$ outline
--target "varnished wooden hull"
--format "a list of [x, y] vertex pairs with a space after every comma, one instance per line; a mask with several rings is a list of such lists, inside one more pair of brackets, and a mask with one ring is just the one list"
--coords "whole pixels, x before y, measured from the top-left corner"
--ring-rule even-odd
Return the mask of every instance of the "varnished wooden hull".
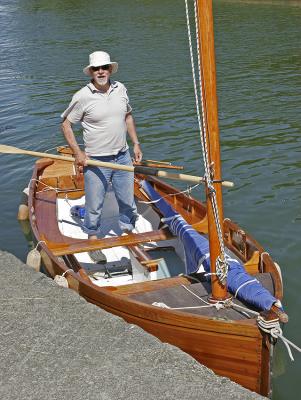
[[[258, 329], [255, 319], [239, 321], [225, 321], [173, 310], [159, 308], [136, 300], [127, 295], [132, 292], [147, 290], [155, 283], [135, 284], [130, 288], [120, 289], [111, 287], [107, 288], [98, 287], [75, 271], [67, 274], [68, 286], [75, 290], [88, 301], [139, 326], [157, 337], [163, 342], [167, 342], [178, 347], [220, 375], [225, 376], [251, 390], [267, 396], [270, 391], [270, 368], [271, 344], [267, 336]], [[275, 283], [275, 295], [281, 299], [282, 295], [282, 285], [280, 277], [274, 264], [269, 255], [263, 253], [263, 249], [251, 238], [247, 236], [248, 249], [241, 249], [242, 260], [245, 252], [245, 265], [251, 257], [248, 252], [258, 251], [261, 256], [261, 264], [263, 271], [272, 273]], [[38, 223], [39, 217], [39, 208], [35, 196], [36, 184], [31, 184], [29, 203], [32, 229], [37, 241], [43, 240], [47, 241], [47, 232], [42, 232]], [[60, 275], [67, 269], [65, 265], [59, 261], [47, 244], [41, 243], [42, 249], [41, 253], [44, 265], [47, 271], [51, 276]], [[239, 231], [239, 227], [230, 221], [225, 221], [225, 237], [228, 242], [228, 247], [233, 249], [238, 254], [240, 253], [239, 246], [236, 246], [234, 232]], [[190, 207], [185, 205], [186, 213], [191, 213], [192, 222], [207, 213], [197, 202]], [[177, 277], [155, 282], [157, 286], [185, 284], [189, 282], [185, 277]], [[47, 163], [38, 163], [34, 173], [34, 180], [38, 177]], [[249, 262], [250, 273], [257, 267]], [[164, 191], [165, 184], [158, 183], [160, 189]], [[183, 204], [190, 200], [184, 199]]]
[[[244, 322], [231, 322], [214, 321], [201, 316], [188, 316], [178, 312], [162, 310], [142, 304], [101, 288], [93, 288], [86, 282], [69, 276], [68, 281], [71, 288], [75, 290], [88, 301], [112, 313], [121, 317], [130, 323], [136, 324], [151, 334], [159, 338], [162, 342], [166, 342], [178, 347], [221, 376], [225, 376], [251, 390], [267, 396], [270, 390], [270, 343], [268, 339], [258, 328], [255, 320]], [[62, 274], [62, 269], [58, 267], [51, 255], [44, 250], [41, 254], [48, 273], [53, 277]]]

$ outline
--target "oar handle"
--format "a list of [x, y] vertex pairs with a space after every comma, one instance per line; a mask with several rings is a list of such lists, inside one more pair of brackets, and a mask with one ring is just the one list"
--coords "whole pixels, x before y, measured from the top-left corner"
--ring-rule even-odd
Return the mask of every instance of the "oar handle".
[[[134, 167], [134, 173], [139, 173], [145, 175], [157, 176], [162, 178], [185, 181], [192, 183], [204, 183], [205, 181], [203, 177], [196, 176], [184, 174], [177, 174], [159, 170], [147, 167], [139, 166]], [[223, 186], [228, 187], [233, 187], [235, 183], [228, 181], [220, 181], [215, 183], [221, 183]]]
[[[203, 177], [196, 176], [184, 174], [177, 174], [169, 173], [165, 171], [158, 171], [158, 176], [162, 178], [173, 179], [180, 180], [193, 183], [204, 183], [205, 181]], [[229, 187], [233, 187], [234, 185], [234, 183], [229, 181], [221, 181], [222, 186]]]

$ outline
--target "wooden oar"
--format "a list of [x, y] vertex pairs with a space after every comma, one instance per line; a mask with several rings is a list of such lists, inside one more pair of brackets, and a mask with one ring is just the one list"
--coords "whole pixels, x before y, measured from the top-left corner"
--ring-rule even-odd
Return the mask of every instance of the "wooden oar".
[[162, 161], [154, 160], [146, 159], [148, 160], [143, 160], [142, 163], [144, 163], [150, 166], [153, 164], [157, 166], [157, 168], [166, 168], [182, 170], [185, 168], [182, 166], [173, 165], [171, 162]]
[[161, 161], [148, 159], [144, 161], [148, 162], [162, 164], [172, 165], [170, 164], [172, 163], [165, 161]]
[[144, 160], [140, 162], [134, 162], [134, 166], [143, 166], [153, 168], [173, 169], [176, 170], [183, 170], [184, 168], [183, 166], [179, 166], [173, 165], [167, 163], [155, 162], [151, 162], [148, 160]]
[[[175, 180], [179, 180], [194, 183], [203, 183], [205, 178], [201, 177], [184, 174], [175, 174], [147, 167], [139, 166], [135, 167], [100, 161], [87, 159], [86, 161], [87, 165], [99, 166], [117, 170], [121, 170], [146, 175], [159, 176], [157, 177]], [[0, 153], [17, 154], [22, 154], [37, 157], [47, 158], [66, 161], [69, 162], [75, 162], [75, 158], [65, 156], [33, 151], [18, 148], [11, 146], [4, 145], [0, 144]], [[233, 182], [225, 181], [221, 181], [222, 185], [228, 187], [232, 187], [234, 186]]]
[[[168, 169], [182, 170], [185, 168], [182, 166], [178, 166], [174, 165], [173, 166], [171, 162], [152, 160], [147, 160], [149, 159], [138, 162], [133, 162], [134, 167], [137, 166], [144, 166], [151, 167], [159, 169], [161, 168]], [[73, 155], [72, 149], [68, 146], [58, 146], [56, 150], [57, 150], [58, 153], [63, 154]]]

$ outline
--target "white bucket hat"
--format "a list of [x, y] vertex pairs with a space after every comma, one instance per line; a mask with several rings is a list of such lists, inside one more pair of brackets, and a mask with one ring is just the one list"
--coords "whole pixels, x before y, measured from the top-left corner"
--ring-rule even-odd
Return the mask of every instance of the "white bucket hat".
[[118, 68], [118, 63], [116, 62], [111, 62], [109, 54], [105, 52], [101, 51], [97, 51], [92, 53], [89, 55], [89, 65], [84, 68], [83, 71], [86, 75], [90, 75], [89, 70], [90, 67], [96, 67], [109, 64], [112, 65], [112, 74], [117, 72]]

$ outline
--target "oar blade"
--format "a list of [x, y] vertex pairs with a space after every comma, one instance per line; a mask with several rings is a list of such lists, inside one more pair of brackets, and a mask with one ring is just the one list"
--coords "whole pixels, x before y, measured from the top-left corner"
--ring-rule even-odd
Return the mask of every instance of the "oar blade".
[[0, 144], [0, 153], [15, 154], [21, 154], [25, 151], [24, 150], [11, 146]]

